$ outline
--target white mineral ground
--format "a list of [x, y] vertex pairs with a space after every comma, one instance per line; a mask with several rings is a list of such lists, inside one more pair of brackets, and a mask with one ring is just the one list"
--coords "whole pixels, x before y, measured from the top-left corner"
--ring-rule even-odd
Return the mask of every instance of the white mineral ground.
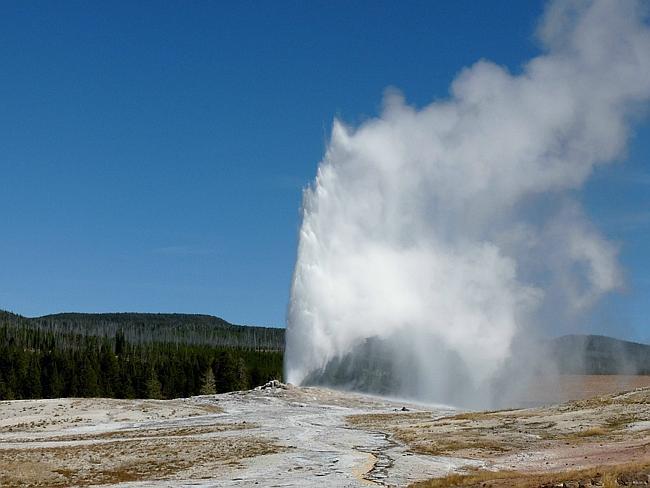
[[[130, 486], [293, 486], [308, 487], [405, 486], [413, 482], [473, 467], [492, 469], [557, 470], [625, 461], [625, 457], [650, 460], [650, 389], [641, 389], [629, 396], [610, 396], [605, 400], [492, 414], [471, 414], [470, 418], [435, 420], [461, 413], [451, 407], [416, 405], [400, 401], [322, 389], [276, 385], [263, 389], [173, 400], [54, 399], [0, 402], [0, 486], [68, 486], [91, 485]], [[492, 440], [487, 447], [471, 443], [487, 434]], [[441, 439], [458, 441], [456, 448], [435, 444]], [[508, 444], [507, 450], [493, 449]]]

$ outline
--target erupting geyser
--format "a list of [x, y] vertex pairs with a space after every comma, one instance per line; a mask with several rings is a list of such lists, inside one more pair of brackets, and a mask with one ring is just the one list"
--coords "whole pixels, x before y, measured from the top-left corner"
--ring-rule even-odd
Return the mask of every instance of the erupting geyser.
[[650, 31], [647, 24], [648, 3], [614, 0], [595, 1], [555, 1], [548, 6], [537, 33], [544, 53], [528, 62], [517, 75], [485, 60], [462, 71], [452, 83], [450, 98], [419, 109], [407, 105], [397, 92], [388, 92], [381, 116], [352, 129], [335, 120], [329, 145], [313, 185], [305, 190], [302, 222], [288, 318], [285, 376], [293, 383], [324, 382], [362, 387], [369, 382], [390, 383], [386, 391], [438, 402], [486, 403], [512, 379], [511, 351], [515, 342], [550, 323], [564, 321], [588, 309], [600, 296], [622, 285], [616, 247], [601, 236], [583, 213], [575, 195], [597, 165], [610, 162], [624, 153], [630, 118], [639, 113], [650, 96]]

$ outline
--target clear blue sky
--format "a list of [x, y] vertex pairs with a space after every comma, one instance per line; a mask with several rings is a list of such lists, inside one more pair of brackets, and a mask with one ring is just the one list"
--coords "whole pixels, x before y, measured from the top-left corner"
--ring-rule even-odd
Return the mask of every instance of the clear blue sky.
[[[532, 34], [543, 5], [537, 2], [483, 2], [454, 0], [447, 2], [301, 2], [3, 2], [0, 8], [0, 191], [0, 306], [29, 316], [65, 311], [146, 311], [210, 313], [237, 323], [283, 325], [295, 252], [302, 187], [313, 178], [334, 116], [354, 124], [378, 113], [384, 88], [392, 85], [403, 91], [408, 101], [419, 106], [447, 95], [449, 82], [462, 67], [484, 57], [515, 70], [538, 50]], [[609, 237], [621, 243], [621, 259], [628, 271], [628, 290], [600, 307], [593, 329], [616, 320], [623, 336], [650, 340], [650, 168], [650, 125], [639, 126], [625, 163], [599, 171], [582, 197], [588, 211]]]

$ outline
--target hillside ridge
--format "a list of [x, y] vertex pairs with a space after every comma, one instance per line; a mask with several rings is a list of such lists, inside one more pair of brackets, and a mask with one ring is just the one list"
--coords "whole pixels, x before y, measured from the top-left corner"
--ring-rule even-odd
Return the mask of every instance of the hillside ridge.
[[35, 317], [27, 317], [8, 311], [0, 310], [0, 321], [23, 327], [28, 329], [96, 337], [115, 337], [118, 333], [123, 335], [126, 340], [133, 343], [166, 342], [220, 346], [251, 347], [257, 349], [284, 350], [284, 329], [271, 327], [233, 324], [220, 317], [204, 314], [166, 313], [120, 312], [96, 313], [66, 312], [51, 314]]

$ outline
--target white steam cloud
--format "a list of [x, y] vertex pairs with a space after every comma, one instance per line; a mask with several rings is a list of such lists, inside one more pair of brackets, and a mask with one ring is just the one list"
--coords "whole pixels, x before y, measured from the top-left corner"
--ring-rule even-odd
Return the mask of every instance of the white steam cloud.
[[[518, 75], [484, 59], [461, 72], [451, 85], [451, 97], [419, 109], [407, 105], [398, 92], [387, 92], [383, 114], [352, 129], [335, 120], [331, 140], [314, 184], [304, 192], [303, 217], [289, 310], [285, 369], [288, 381], [299, 383], [318, 377], [332, 361], [353, 353], [370, 338], [384, 339], [396, 355], [407, 356], [409, 367], [396, 372], [405, 383], [416, 383], [410, 393], [428, 400], [446, 401], [450, 387], [476, 391], [496, 379], [510, 355], [513, 342], [524, 333], [544, 326], [550, 320], [562, 320], [585, 311], [604, 294], [623, 285], [615, 246], [603, 237], [583, 213], [575, 195], [596, 166], [622, 157], [632, 118], [640, 114], [650, 96], [650, 31], [647, 24], [647, 3], [622, 0], [556, 1], [549, 4], [537, 33], [544, 53], [528, 62]], [[450, 356], [462, 366], [462, 383], [448, 371]]]

